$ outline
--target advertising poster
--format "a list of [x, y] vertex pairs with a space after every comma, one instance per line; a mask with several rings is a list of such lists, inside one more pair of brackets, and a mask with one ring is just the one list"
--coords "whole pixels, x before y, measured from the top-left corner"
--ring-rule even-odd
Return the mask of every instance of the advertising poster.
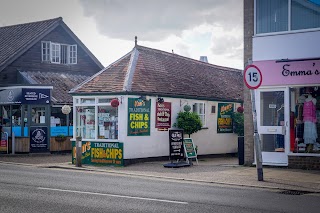
[[232, 115], [234, 111], [234, 104], [232, 103], [218, 103], [218, 109], [217, 128], [217, 133], [233, 133], [233, 124]]
[[0, 139], [0, 152], [7, 152], [8, 144], [8, 138], [6, 133], [0, 133], [1, 138]]
[[48, 128], [46, 127], [30, 127], [30, 152], [44, 152], [48, 151]]
[[[82, 148], [81, 146], [82, 154], [82, 164], [97, 164], [115, 166], [123, 166], [123, 143], [115, 142], [98, 142], [82, 141]], [[76, 142], [72, 140], [72, 163], [76, 165]]]
[[169, 154], [170, 160], [174, 160], [183, 159], [184, 157], [184, 153], [183, 136], [183, 130], [181, 129], [176, 129], [174, 130], [169, 130], [169, 149], [170, 147]]
[[151, 101], [146, 101], [136, 98], [128, 98], [128, 136], [150, 136], [150, 117]]
[[166, 129], [171, 128], [171, 102], [165, 102], [161, 103], [157, 102], [156, 105], [156, 118], [155, 127], [158, 128]]

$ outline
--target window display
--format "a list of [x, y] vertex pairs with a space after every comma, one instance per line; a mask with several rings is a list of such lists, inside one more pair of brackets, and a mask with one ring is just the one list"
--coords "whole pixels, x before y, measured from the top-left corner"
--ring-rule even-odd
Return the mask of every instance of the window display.
[[118, 139], [118, 109], [111, 106], [111, 99], [107, 98], [103, 98], [96, 101], [93, 99], [82, 99], [75, 103], [79, 103], [76, 107], [76, 136], [81, 136], [85, 139]]
[[298, 94], [298, 97], [296, 101], [295, 111], [294, 116], [295, 114], [294, 127], [294, 133], [295, 139], [294, 143], [293, 152], [304, 153], [320, 153], [320, 142], [318, 136], [320, 134], [319, 129], [320, 131], [319, 124], [319, 117], [317, 119], [317, 115], [319, 116], [320, 108], [319, 100], [320, 96], [319, 92], [318, 87], [305, 87], [307, 88], [297, 89], [296, 90]]

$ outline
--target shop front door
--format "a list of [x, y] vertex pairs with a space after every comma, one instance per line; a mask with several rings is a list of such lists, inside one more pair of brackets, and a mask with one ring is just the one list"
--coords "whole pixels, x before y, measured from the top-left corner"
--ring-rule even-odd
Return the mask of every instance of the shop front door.
[[260, 136], [261, 141], [262, 157], [262, 161], [264, 165], [288, 165], [288, 159], [287, 155], [289, 151], [289, 108], [289, 93], [287, 88], [281, 88], [279, 89], [259, 89], [258, 91], [256, 103], [257, 103], [257, 112], [258, 132]]

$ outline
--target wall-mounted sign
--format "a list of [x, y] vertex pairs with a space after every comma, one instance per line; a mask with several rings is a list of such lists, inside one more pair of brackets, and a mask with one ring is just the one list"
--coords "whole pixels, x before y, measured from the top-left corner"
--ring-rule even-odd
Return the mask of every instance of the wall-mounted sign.
[[30, 127], [30, 152], [44, 152], [48, 151], [48, 128], [46, 127]]
[[232, 115], [234, 111], [234, 104], [232, 103], [218, 103], [218, 109], [217, 128], [217, 133], [233, 133], [233, 124]]
[[320, 72], [320, 60], [291, 61], [278, 61], [270, 60], [268, 61], [254, 61], [253, 64], [257, 66], [260, 70], [263, 76], [263, 81], [261, 85], [264, 86], [271, 86], [282, 85], [280, 86], [289, 85], [310, 85], [319, 84]]
[[50, 104], [51, 97], [50, 96], [50, 89], [39, 89], [27, 88], [23, 88], [22, 91], [22, 104]]
[[0, 104], [21, 104], [22, 96], [22, 89], [20, 88], [7, 88], [5, 89], [0, 89]]
[[149, 136], [150, 134], [150, 117], [151, 101], [146, 101], [141, 99], [135, 98], [128, 98], [128, 136]]
[[39, 105], [44, 104], [50, 104], [51, 99], [50, 90], [51, 89], [43, 88], [6, 88], [4, 89], [0, 89], [0, 104], [35, 104]]
[[183, 130], [181, 129], [172, 129], [174, 130], [169, 130], [169, 144], [170, 152], [169, 154], [170, 160], [184, 159], [184, 153], [183, 136]]
[[156, 105], [156, 118], [155, 127], [160, 129], [167, 128], [171, 128], [171, 102], [165, 102], [161, 103], [157, 102]]

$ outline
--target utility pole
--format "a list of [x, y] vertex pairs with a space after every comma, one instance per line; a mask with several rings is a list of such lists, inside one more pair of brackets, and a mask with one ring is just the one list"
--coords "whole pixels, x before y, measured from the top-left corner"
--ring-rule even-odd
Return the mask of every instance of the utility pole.
[[251, 94], [252, 110], [253, 119], [254, 131], [254, 141], [256, 165], [257, 171], [258, 181], [263, 181], [263, 176], [262, 159], [261, 144], [257, 126], [257, 117], [255, 99], [255, 89], [259, 88], [262, 82], [262, 76], [261, 72], [257, 66], [253, 65], [248, 65], [245, 70], [244, 73], [244, 81], [246, 85], [250, 90]]
[[77, 136], [76, 139], [76, 167], [82, 167], [82, 138], [81, 136]]

